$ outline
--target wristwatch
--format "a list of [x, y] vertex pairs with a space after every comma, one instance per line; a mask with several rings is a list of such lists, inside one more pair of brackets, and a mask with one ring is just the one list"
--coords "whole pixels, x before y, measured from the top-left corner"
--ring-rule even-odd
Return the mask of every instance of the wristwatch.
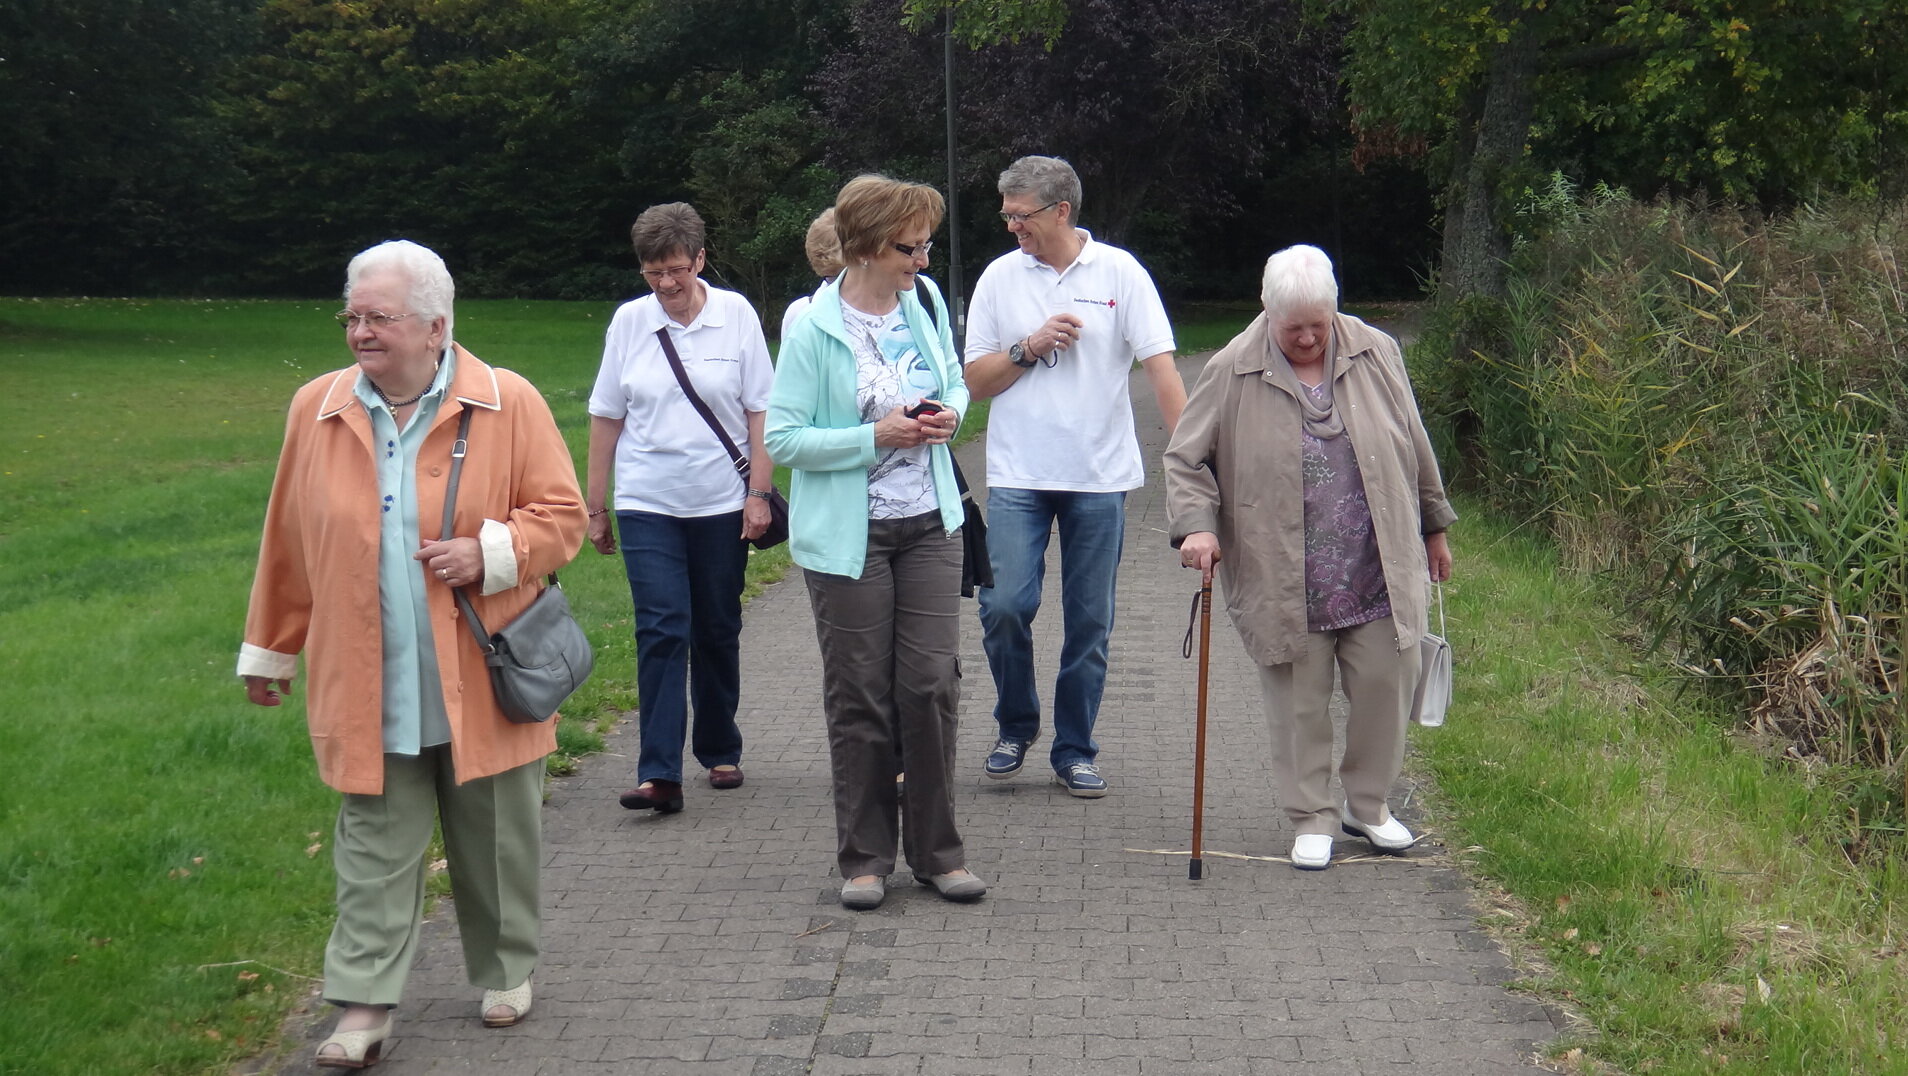
[[758, 490], [751, 488], [746, 491], [748, 496], [764, 499], [769, 499], [771, 495], [770, 490]]
[[1007, 351], [1008, 357], [1014, 365], [1024, 368], [1031, 368], [1038, 364], [1039, 358], [1028, 352], [1023, 341], [1012, 344]]

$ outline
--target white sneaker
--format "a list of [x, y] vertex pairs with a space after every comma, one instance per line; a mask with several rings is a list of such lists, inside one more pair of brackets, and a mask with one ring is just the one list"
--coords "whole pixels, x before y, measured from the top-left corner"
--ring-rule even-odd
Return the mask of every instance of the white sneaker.
[[1303, 870], [1323, 870], [1329, 867], [1332, 856], [1333, 838], [1327, 834], [1300, 834], [1295, 839], [1290, 856], [1291, 862], [1295, 868]]
[[1368, 826], [1354, 818], [1348, 807], [1342, 808], [1341, 827], [1348, 835], [1364, 837], [1377, 851], [1389, 853], [1400, 853], [1412, 846], [1416, 839], [1409, 829], [1390, 815], [1388, 809], [1386, 820], [1378, 826]]

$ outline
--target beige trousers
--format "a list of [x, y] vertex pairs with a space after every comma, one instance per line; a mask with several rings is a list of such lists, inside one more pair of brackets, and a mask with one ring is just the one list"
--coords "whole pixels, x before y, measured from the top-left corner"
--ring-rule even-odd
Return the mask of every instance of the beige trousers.
[[1401, 770], [1408, 712], [1420, 666], [1418, 647], [1398, 650], [1393, 619], [1388, 616], [1356, 627], [1306, 634], [1300, 656], [1293, 662], [1259, 668], [1273, 751], [1273, 773], [1283, 809], [1297, 834], [1336, 834], [1339, 827], [1339, 803], [1331, 797], [1333, 726], [1329, 713], [1335, 671], [1340, 675], [1349, 706], [1344, 753], [1337, 772], [1349, 807], [1358, 820], [1375, 826], [1389, 818], [1387, 796]]
[[395, 1006], [400, 1001], [418, 944], [433, 822], [441, 818], [455, 908], [470, 983], [488, 989], [511, 989], [528, 978], [538, 959], [541, 845], [540, 820], [544, 763], [540, 760], [458, 786], [454, 780], [449, 744], [426, 748], [417, 756], [385, 754], [385, 791], [380, 795], [345, 795], [339, 811], [333, 845], [338, 917], [325, 954], [324, 998], [335, 1003]]

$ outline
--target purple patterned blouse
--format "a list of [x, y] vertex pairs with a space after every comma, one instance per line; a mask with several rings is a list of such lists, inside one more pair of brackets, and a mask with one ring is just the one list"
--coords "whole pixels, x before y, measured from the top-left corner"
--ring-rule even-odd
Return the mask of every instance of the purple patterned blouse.
[[[1322, 440], [1305, 431], [1302, 435], [1302, 466], [1306, 600], [1309, 630], [1316, 632], [1352, 627], [1392, 615], [1369, 507], [1354, 449], [1348, 435]], [[1318, 405], [1330, 405], [1325, 385], [1306, 388]]]

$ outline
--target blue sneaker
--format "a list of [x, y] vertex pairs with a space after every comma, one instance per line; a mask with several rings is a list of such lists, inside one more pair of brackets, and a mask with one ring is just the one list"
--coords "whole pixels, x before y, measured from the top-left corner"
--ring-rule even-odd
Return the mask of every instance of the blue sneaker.
[[1099, 773], [1094, 763], [1076, 762], [1059, 767], [1055, 775], [1056, 782], [1066, 787], [1071, 796], [1082, 798], [1096, 798], [1105, 796], [1109, 789], [1108, 783]]
[[1010, 777], [1022, 767], [1026, 751], [1034, 741], [1000, 737], [986, 760], [984, 769], [988, 777], [998, 779]]

